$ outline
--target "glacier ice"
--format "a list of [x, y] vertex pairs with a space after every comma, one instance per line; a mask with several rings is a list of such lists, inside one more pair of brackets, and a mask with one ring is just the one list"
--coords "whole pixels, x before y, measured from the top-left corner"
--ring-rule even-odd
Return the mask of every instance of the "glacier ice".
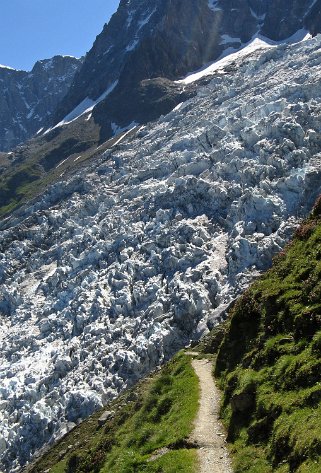
[[295, 45], [282, 45], [238, 58], [223, 71], [215, 72], [199, 85], [197, 95], [154, 123], [133, 130], [120, 142], [73, 176], [52, 186], [38, 198], [1, 223], [0, 298], [0, 443], [1, 469], [13, 472], [29, 460], [40, 447], [63, 434], [126, 387], [172, 356], [175, 351], [200, 337], [221, 320], [223, 309], [263, 270], [269, 267], [274, 254], [284, 247], [301, 217], [305, 216], [321, 189], [321, 82], [320, 57], [321, 39], [317, 38]]

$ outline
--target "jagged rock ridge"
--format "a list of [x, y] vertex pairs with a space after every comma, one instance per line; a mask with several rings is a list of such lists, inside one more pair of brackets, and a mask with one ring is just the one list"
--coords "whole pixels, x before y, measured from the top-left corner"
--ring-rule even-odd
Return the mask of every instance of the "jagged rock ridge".
[[56, 56], [51, 59], [39, 61], [35, 64], [31, 72], [20, 71], [5, 67], [0, 67], [0, 150], [7, 151], [31, 137], [42, 128], [47, 127], [51, 123], [58, 104], [67, 92], [71, 84], [75, 74], [81, 64], [81, 60], [67, 56]]
[[81, 173], [53, 186], [39, 199], [2, 222], [0, 275], [1, 281], [1, 321], [3, 336], [0, 342], [0, 388], [1, 462], [3, 470], [12, 472], [28, 461], [39, 447], [66, 431], [125, 387], [171, 356], [174, 351], [200, 336], [220, 320], [222, 311], [259, 271], [269, 267], [272, 256], [284, 246], [301, 216], [306, 215], [320, 189], [320, 138], [321, 114], [320, 60], [321, 38], [292, 46], [282, 45], [255, 52], [217, 71], [198, 91], [197, 95], [154, 123], [136, 129], [135, 137], [125, 138]]

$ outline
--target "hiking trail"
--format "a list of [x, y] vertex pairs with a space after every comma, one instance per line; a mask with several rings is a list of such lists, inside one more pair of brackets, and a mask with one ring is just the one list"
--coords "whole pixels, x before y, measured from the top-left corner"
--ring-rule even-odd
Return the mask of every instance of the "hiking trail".
[[[225, 439], [226, 435], [222, 424], [219, 417], [220, 394], [218, 389], [215, 384], [212, 374], [212, 363], [206, 359], [192, 359], [192, 365], [199, 379], [200, 385], [200, 405], [198, 415], [195, 422], [195, 428], [191, 435], [190, 440], [198, 445], [199, 468], [199, 473], [233, 473]], [[198, 353], [193, 353], [194, 357]]]

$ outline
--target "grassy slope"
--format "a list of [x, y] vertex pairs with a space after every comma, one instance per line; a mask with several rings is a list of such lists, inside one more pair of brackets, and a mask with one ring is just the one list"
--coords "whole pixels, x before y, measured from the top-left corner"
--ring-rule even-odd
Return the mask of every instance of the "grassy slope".
[[[195, 450], [186, 448], [184, 441], [190, 434], [198, 408], [199, 389], [197, 378], [187, 356], [178, 354], [154, 376], [141, 382], [134, 388], [122, 395], [107, 408], [114, 412], [114, 417], [99, 428], [98, 419], [102, 410], [82, 423], [53, 447], [34, 465], [25, 470], [29, 472], [38, 473], [48, 470], [52, 473], [75, 472], [89, 472], [128, 473], [140, 472], [153, 473], [196, 473], [197, 458]], [[150, 458], [162, 448], [166, 449], [164, 454]]]
[[[58, 180], [62, 173], [76, 166], [74, 159], [80, 155], [92, 153], [95, 146], [99, 138], [99, 130], [92, 126], [88, 127], [83, 134], [81, 127], [77, 128], [75, 124], [71, 124], [71, 130], [67, 127], [54, 130], [48, 134], [30, 140], [23, 145], [17, 148], [13, 153], [15, 157], [14, 162], [3, 163], [3, 168], [0, 177], [0, 216], [5, 214], [11, 211], [26, 201], [34, 197], [40, 192], [45, 189], [47, 185]], [[67, 158], [68, 161], [64, 165], [57, 168], [58, 164]]]
[[0, 153], [0, 218], [7, 215], [25, 203], [35, 198], [50, 185], [77, 171], [108, 149], [112, 148], [114, 143], [120, 139], [121, 133], [101, 144], [99, 127], [92, 122], [85, 122], [85, 125], [79, 120], [64, 127], [58, 128], [45, 135], [30, 140], [23, 145], [14, 150], [15, 161], [10, 161], [7, 154]]
[[321, 205], [319, 200], [310, 219], [305, 222], [298, 231], [293, 241], [283, 253], [276, 258], [272, 269], [250, 287], [233, 308], [225, 337], [219, 351], [215, 370], [224, 391], [222, 415], [228, 430], [228, 439], [231, 444], [235, 462], [235, 473], [286, 473], [290, 472], [309, 473], [320, 473], [321, 469], [321, 224], [320, 215]]

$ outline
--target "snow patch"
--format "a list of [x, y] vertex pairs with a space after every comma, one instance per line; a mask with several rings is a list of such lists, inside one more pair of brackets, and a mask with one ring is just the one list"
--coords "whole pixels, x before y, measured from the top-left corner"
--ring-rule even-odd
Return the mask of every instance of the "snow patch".
[[62, 166], [69, 158], [69, 157], [65, 159], [60, 162], [56, 167], [56, 169]]
[[218, 60], [208, 66], [205, 67], [197, 72], [189, 74], [183, 79], [176, 82], [180, 83], [189, 84], [223, 69], [228, 65], [234, 61], [238, 59], [246, 56], [260, 49], [270, 48], [274, 46], [268, 42], [264, 39], [259, 38], [255, 38], [249, 43], [245, 46], [240, 49], [236, 49], [231, 47], [227, 48], [222, 54]]
[[0, 69], [4, 69], [17, 71], [16, 70], [18, 69], [15, 69], [9, 66], [3, 65], [0, 64]]
[[116, 124], [112, 123], [112, 128], [114, 135], [117, 135], [124, 132], [124, 131], [127, 132], [123, 134], [113, 145], [113, 147], [117, 145], [134, 129], [139, 125], [137, 122], [131, 122], [129, 125], [123, 128], [118, 127]]
[[231, 35], [224, 34], [221, 36], [221, 40], [219, 44], [223, 44], [238, 43], [242, 44], [242, 42], [240, 38], [236, 38], [229, 36]]
[[[71, 112], [65, 116], [63, 120], [53, 127], [46, 130], [44, 134], [48, 133], [52, 130], [72, 122], [79, 118], [81, 116], [91, 112], [97, 104], [106, 99], [109, 94], [114, 90], [118, 83], [117, 79], [111, 86], [107, 88], [105, 92], [97, 99], [93, 100], [87, 97]], [[91, 117], [90, 115], [86, 120], [88, 121]]]
[[154, 9], [154, 10], [146, 15], [143, 19], [138, 22], [138, 30], [139, 30], [144, 27], [148, 23], [150, 19], [154, 14], [157, 10], [156, 6]]
[[70, 55], [61, 55], [61, 57], [66, 58], [70, 58], [79, 60], [80, 58], [81, 57]]
[[[214, 73], [222, 71], [225, 67], [234, 61], [247, 56], [258, 50], [263, 50], [268, 48], [272, 48], [285, 43], [290, 44], [307, 40], [311, 38], [311, 34], [304, 29], [301, 29], [286, 40], [277, 42], [261, 36], [256, 37], [249, 42], [237, 49], [230, 47], [224, 50], [219, 59], [196, 72], [189, 74], [183, 79], [176, 82], [179, 83], [189, 84]], [[239, 38], [232, 38], [227, 35], [222, 35], [222, 44], [227, 44], [235, 41], [240, 42]]]
[[136, 39], [134, 40], [126, 47], [126, 51], [128, 52], [134, 50], [138, 44], [140, 42], [138, 41], [140, 40]]

